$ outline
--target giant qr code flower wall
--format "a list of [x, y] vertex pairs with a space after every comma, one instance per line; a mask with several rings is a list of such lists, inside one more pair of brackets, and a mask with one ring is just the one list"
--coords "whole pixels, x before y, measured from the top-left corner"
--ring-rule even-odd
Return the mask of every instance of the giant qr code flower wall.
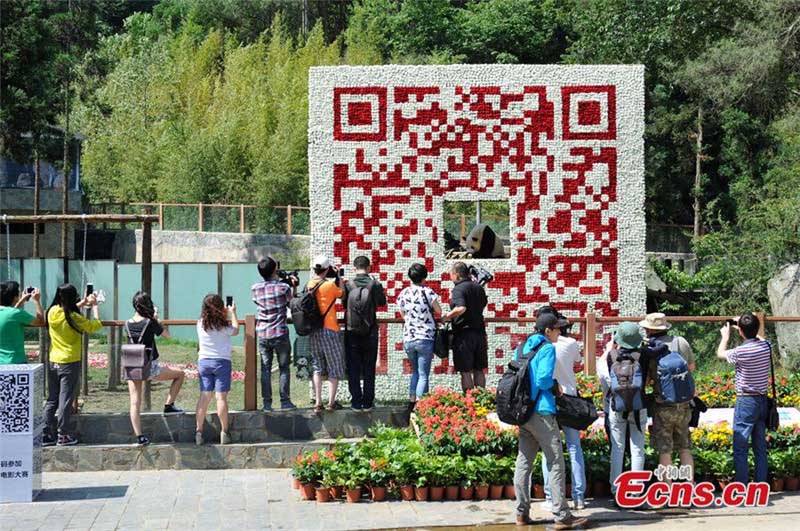
[[[367, 67], [312, 67], [309, 82], [309, 157], [312, 253], [326, 253], [345, 265], [360, 253], [368, 256], [387, 291], [389, 305], [382, 317], [399, 317], [395, 298], [408, 283], [406, 272], [413, 262], [423, 262], [431, 272], [427, 283], [448, 303], [451, 286], [443, 239], [443, 201], [503, 200], [509, 202], [511, 258], [480, 261], [496, 276], [487, 289], [489, 300], [486, 317], [532, 317], [536, 308], [548, 302], [572, 316], [594, 311], [604, 315], [637, 314], [644, 312], [645, 233], [643, 151], [644, 113], [643, 66], [544, 66], [508, 65], [390, 66]], [[377, 391], [383, 397], [405, 397], [410, 368], [402, 350], [402, 326], [388, 325], [381, 328]], [[515, 346], [531, 328], [495, 322], [489, 325], [489, 384], [496, 382]], [[447, 361], [435, 360], [431, 385], [458, 384]]]

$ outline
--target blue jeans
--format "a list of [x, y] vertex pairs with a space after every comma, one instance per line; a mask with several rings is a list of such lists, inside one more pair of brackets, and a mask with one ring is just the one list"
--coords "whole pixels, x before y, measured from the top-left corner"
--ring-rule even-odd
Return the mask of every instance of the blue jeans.
[[258, 345], [261, 361], [261, 372], [260, 376], [263, 402], [264, 406], [271, 406], [272, 400], [272, 387], [271, 374], [274, 354], [277, 354], [277, 359], [279, 370], [279, 391], [282, 408], [290, 404], [290, 380], [291, 346], [288, 334], [274, 338], [259, 338]]
[[434, 344], [434, 340], [414, 340], [404, 343], [404, 349], [411, 364], [413, 370], [409, 387], [409, 395], [418, 398], [428, 393], [429, 387], [429, 374], [431, 368]]
[[644, 409], [639, 411], [640, 430], [636, 425], [634, 412], [629, 412], [627, 421], [622, 413], [612, 410], [608, 413], [611, 436], [610, 480], [612, 492], [616, 493], [617, 488], [614, 483], [621, 473], [623, 467], [626, 444], [629, 435], [631, 458], [631, 470], [639, 471], [644, 469], [645, 451], [644, 447], [645, 441], [644, 432], [647, 428], [647, 413]]
[[767, 461], [766, 436], [766, 423], [768, 412], [767, 396], [738, 396], [735, 403], [733, 426], [733, 456], [736, 482], [748, 483], [749, 479], [748, 466], [748, 443], [752, 440], [755, 466], [754, 481], [759, 482], [767, 481], [768, 466]]
[[[584, 500], [585, 496], [585, 468], [580, 439], [580, 431], [575, 429], [564, 426], [562, 429], [565, 435], [567, 446], [569, 452], [571, 463], [572, 496], [573, 500]], [[544, 487], [546, 499], [550, 501], [551, 497], [546, 458], [543, 453], [542, 466], [542, 472], [544, 480]]]

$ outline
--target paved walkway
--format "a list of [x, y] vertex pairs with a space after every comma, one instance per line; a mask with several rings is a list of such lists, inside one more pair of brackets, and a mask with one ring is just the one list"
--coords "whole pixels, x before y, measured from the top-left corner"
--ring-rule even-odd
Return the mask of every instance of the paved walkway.
[[[287, 470], [265, 469], [261, 470], [189, 470], [71, 473], [49, 473], [44, 476], [45, 490], [34, 504], [0, 504], [0, 530], [58, 530], [67, 529], [95, 530], [204, 529], [215, 530], [286, 529], [319, 530], [379, 529], [394, 528], [423, 529], [444, 526], [457, 529], [461, 526], [480, 526], [485, 529], [513, 530], [513, 501], [423, 503], [399, 502], [345, 504], [340, 502], [325, 504], [300, 501], [298, 492], [291, 489]], [[623, 528], [642, 526], [646, 530], [723, 528], [727, 531], [756, 529], [760, 531], [797, 529], [800, 521], [800, 493], [778, 494], [772, 496], [770, 506], [765, 508], [692, 510], [687, 516], [669, 516], [656, 512], [624, 512], [611, 509], [609, 503], [591, 503], [584, 513], [592, 519], [594, 528]], [[549, 515], [535, 505], [531, 516], [542, 521], [541, 529], [546, 529]]]

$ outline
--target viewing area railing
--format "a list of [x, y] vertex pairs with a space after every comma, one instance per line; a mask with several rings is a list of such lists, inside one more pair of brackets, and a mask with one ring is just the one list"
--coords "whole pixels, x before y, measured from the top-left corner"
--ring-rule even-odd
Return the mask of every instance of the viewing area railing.
[[[572, 323], [579, 326], [579, 333], [572, 334], [583, 344], [584, 361], [584, 375], [591, 376], [596, 374], [596, 359], [603, 353], [603, 345], [610, 340], [611, 329], [607, 328], [625, 321], [639, 322], [645, 316], [620, 316], [604, 317], [591, 312], [582, 316], [569, 318]], [[254, 410], [258, 408], [259, 358], [258, 354], [255, 316], [251, 314], [240, 320], [240, 327], [244, 327], [244, 410]], [[108, 337], [108, 385], [110, 389], [120, 385], [120, 362], [121, 346], [124, 341], [123, 333], [124, 320], [102, 321]], [[691, 323], [722, 324], [728, 319], [733, 319], [738, 316], [669, 316], [669, 321], [674, 324]], [[770, 316], [763, 313], [757, 313], [761, 323], [760, 335], [765, 335], [767, 324], [782, 323], [800, 323], [800, 316]], [[487, 324], [524, 325], [526, 333], [532, 333], [535, 318], [486, 318]], [[84, 340], [83, 370], [83, 395], [87, 394], [88, 390], [86, 383], [88, 360], [88, 336]], [[197, 321], [172, 319], [161, 321], [165, 327], [176, 326], [195, 326]], [[394, 318], [378, 320], [380, 325], [402, 325], [403, 320]], [[38, 361], [47, 363], [46, 353], [40, 352]], [[145, 398], [145, 409], [149, 409], [149, 397]], [[585, 341], [588, 336], [594, 336], [594, 341]]]

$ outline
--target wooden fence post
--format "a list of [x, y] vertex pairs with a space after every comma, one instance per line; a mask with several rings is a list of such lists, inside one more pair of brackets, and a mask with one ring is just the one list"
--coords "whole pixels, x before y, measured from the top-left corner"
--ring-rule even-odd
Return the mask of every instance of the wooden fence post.
[[203, 232], [204, 219], [203, 212], [203, 205], [202, 203], [198, 203], [198, 230], [199, 232]]
[[244, 205], [240, 205], [240, 233], [245, 233], [245, 209]]
[[292, 234], [292, 209], [291, 205], [289, 205], [285, 208], [287, 208], [287, 234], [290, 235]]
[[596, 349], [597, 345], [596, 336], [596, 315], [593, 311], [586, 314], [586, 321], [584, 325], [584, 337], [585, 355], [584, 374], [587, 376], [592, 376], [596, 374]]
[[108, 352], [107, 371], [108, 369], [107, 386], [107, 390], [111, 391], [115, 390], [117, 384], [116, 377], [119, 376], [115, 374], [116, 359], [117, 327], [109, 326], [107, 332]]
[[164, 207], [163, 203], [160, 202], [158, 205], [159, 226], [159, 230], [163, 231], [164, 230]]
[[244, 409], [250, 411], [257, 409], [257, 366], [256, 329], [255, 315], [250, 314], [245, 317], [245, 342], [244, 346], [245, 360], [245, 378]]

